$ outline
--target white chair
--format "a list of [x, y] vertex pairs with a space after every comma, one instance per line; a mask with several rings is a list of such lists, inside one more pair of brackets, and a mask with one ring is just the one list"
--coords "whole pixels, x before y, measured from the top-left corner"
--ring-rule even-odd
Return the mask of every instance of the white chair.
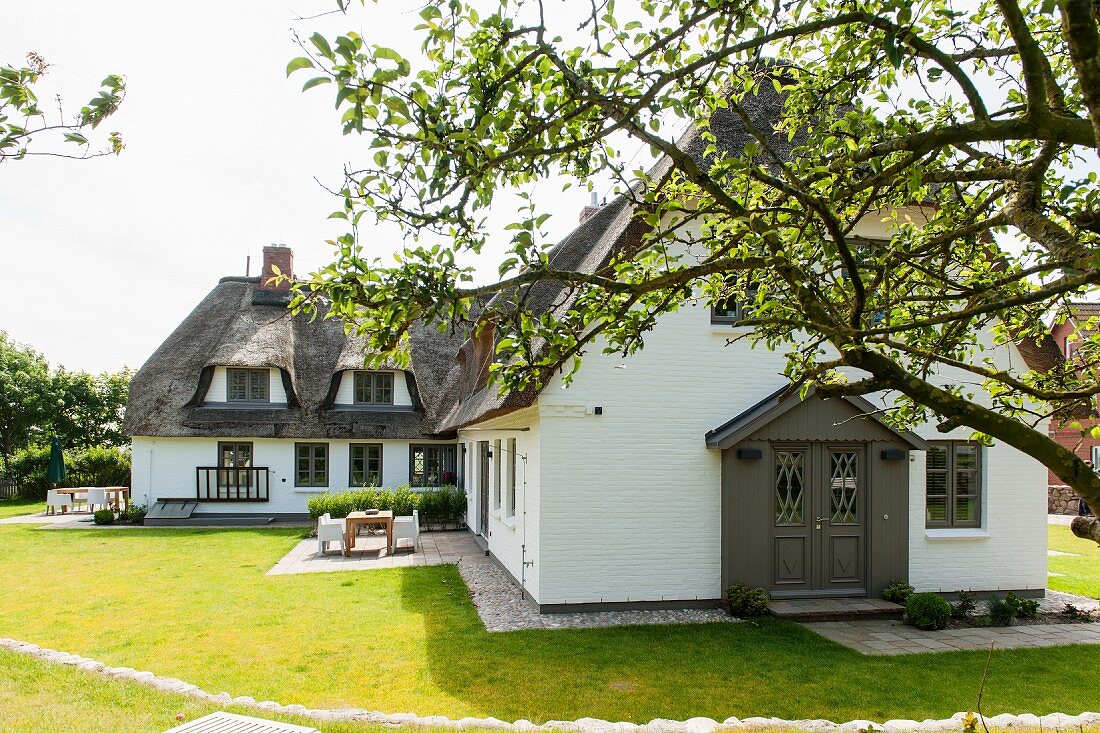
[[401, 540], [410, 540], [412, 549], [415, 553], [419, 548], [419, 527], [418, 510], [413, 510], [412, 516], [405, 516], [395, 517], [393, 521], [393, 545], [395, 553], [398, 548]]
[[65, 512], [73, 506], [73, 500], [71, 495], [67, 494], [60, 494], [57, 490], [52, 489], [48, 490], [46, 505], [47, 507], [47, 513], [51, 513], [56, 514], [59, 507]]
[[345, 541], [345, 529], [346, 521], [341, 519], [332, 519], [327, 512], [318, 519], [317, 532], [318, 547], [317, 555], [323, 555], [326, 551], [326, 545], [331, 542], [339, 542], [341, 554], [346, 551]]
[[88, 488], [86, 501], [88, 510], [94, 512], [96, 506], [107, 508], [111, 507], [110, 499], [106, 490], [101, 488]]
[[72, 495], [73, 502], [74, 506], [72, 510], [76, 511], [79, 504], [85, 504], [87, 509], [87, 487], [80, 487], [80, 492]]

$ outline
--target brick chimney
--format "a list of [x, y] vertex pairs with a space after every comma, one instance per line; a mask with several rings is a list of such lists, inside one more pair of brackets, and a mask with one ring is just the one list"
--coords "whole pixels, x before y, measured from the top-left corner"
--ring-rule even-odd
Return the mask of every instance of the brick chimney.
[[292, 282], [282, 282], [278, 284], [267, 282], [277, 275], [272, 268], [273, 265], [278, 268], [280, 274], [293, 280], [293, 250], [285, 245], [273, 244], [263, 247], [263, 263], [259, 287], [266, 290], [290, 290]]
[[601, 206], [599, 203], [597, 193], [592, 192], [590, 205], [585, 206], [580, 213], [579, 220], [582, 223], [594, 214], [600, 210]]

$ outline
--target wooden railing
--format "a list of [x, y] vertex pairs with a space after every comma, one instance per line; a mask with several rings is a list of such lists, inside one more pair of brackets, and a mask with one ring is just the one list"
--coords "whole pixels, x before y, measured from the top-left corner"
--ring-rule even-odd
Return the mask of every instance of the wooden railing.
[[197, 500], [207, 502], [265, 502], [269, 500], [269, 469], [265, 467], [232, 468], [220, 467], [197, 467]]
[[0, 476], [0, 499], [13, 499], [17, 497], [19, 493], [19, 485], [14, 477]]

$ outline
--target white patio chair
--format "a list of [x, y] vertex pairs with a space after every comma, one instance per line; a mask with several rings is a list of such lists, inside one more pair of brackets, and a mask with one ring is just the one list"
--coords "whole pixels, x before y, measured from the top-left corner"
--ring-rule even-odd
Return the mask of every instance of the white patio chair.
[[76, 511], [79, 504], [85, 504], [87, 509], [87, 487], [80, 487], [80, 492], [72, 495], [73, 505], [73, 510]]
[[419, 548], [419, 525], [418, 510], [413, 510], [412, 516], [403, 516], [395, 517], [393, 521], [393, 545], [395, 553], [399, 546], [401, 540], [409, 540], [413, 551], [416, 552]]
[[339, 542], [341, 554], [345, 551], [345, 520], [337, 519], [332, 519], [327, 512], [318, 519], [317, 534], [318, 546], [317, 555], [323, 555], [326, 551], [328, 542]]
[[88, 510], [94, 512], [96, 506], [107, 508], [111, 507], [110, 498], [107, 491], [101, 488], [88, 488], [86, 501]]
[[47, 495], [47, 499], [46, 504], [48, 513], [56, 514], [59, 507], [65, 510], [73, 506], [73, 501], [71, 495], [67, 494], [60, 494], [57, 490], [49, 489]]

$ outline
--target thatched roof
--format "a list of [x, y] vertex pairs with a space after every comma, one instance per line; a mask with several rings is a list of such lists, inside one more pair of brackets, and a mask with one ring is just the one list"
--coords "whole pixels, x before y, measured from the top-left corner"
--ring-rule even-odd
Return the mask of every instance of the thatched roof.
[[[332, 409], [333, 378], [342, 370], [361, 368], [366, 355], [363, 338], [345, 335], [342, 320], [294, 316], [286, 309], [288, 295], [258, 288], [259, 278], [224, 277], [140, 369], [133, 378], [123, 428], [128, 435], [178, 437], [283, 437], [292, 438], [413, 439], [436, 436], [435, 419], [441, 391], [454, 379], [455, 355], [463, 337], [437, 333], [435, 329], [417, 328], [411, 333], [412, 365], [408, 380], [414, 403], [414, 410], [358, 411]], [[202, 405], [215, 366], [265, 367], [279, 369], [289, 397], [287, 407], [245, 409]]]

